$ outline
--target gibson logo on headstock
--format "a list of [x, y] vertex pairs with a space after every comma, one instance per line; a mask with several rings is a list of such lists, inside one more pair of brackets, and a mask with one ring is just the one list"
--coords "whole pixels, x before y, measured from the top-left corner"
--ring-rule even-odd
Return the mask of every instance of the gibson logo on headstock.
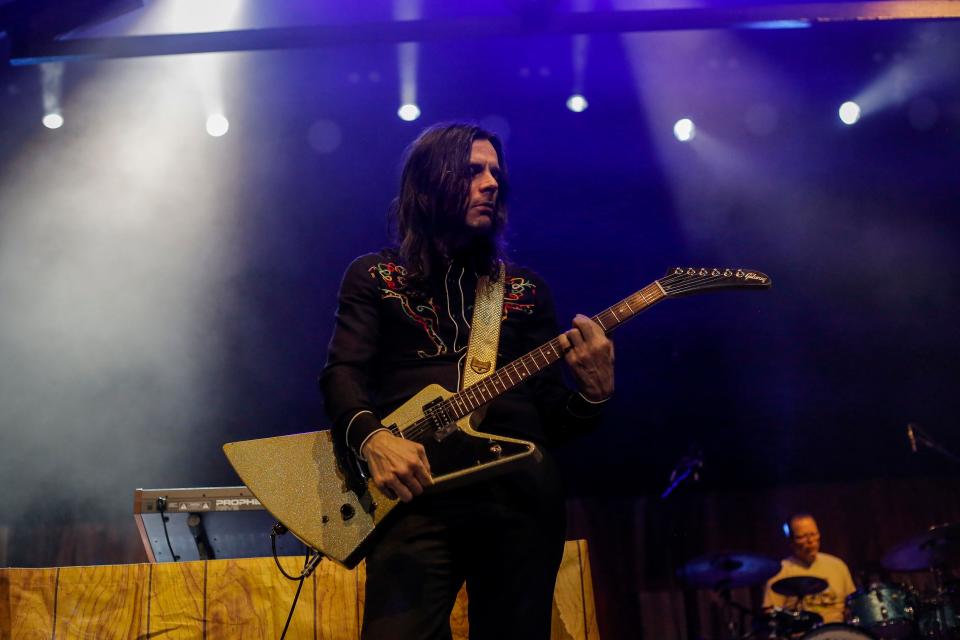
[[747, 281], [758, 281], [762, 284], [766, 283], [767, 278], [759, 275], [753, 272], [746, 272], [743, 278]]

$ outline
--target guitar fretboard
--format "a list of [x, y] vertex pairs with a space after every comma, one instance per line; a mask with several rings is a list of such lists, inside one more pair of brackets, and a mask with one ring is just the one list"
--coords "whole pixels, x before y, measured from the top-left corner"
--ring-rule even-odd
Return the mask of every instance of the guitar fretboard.
[[[494, 373], [450, 397], [435, 407], [450, 422], [460, 419], [559, 360], [564, 353], [558, 336], [501, 368]], [[656, 281], [603, 311], [592, 318], [606, 333], [611, 333], [617, 327], [667, 296], [657, 280]]]

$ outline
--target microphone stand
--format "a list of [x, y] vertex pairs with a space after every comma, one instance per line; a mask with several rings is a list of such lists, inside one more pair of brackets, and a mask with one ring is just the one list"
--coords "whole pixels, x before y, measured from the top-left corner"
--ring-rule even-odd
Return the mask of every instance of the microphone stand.
[[[669, 569], [668, 590], [672, 592], [679, 592], [684, 606], [685, 615], [684, 624], [688, 637], [700, 637], [699, 621], [693, 617], [694, 603], [690, 593], [686, 588], [680, 590], [677, 580], [679, 570], [675, 563], [678, 549], [682, 548], [683, 532], [678, 526], [674, 511], [677, 506], [677, 501], [668, 499], [692, 475], [692, 482], [699, 481], [699, 471], [703, 466], [703, 454], [695, 449], [692, 454], [683, 456], [675, 466], [670, 475], [668, 485], [659, 497], [665, 508], [665, 528], [669, 533], [668, 543], [664, 547], [666, 564]], [[670, 606], [671, 616], [675, 630], [679, 635], [682, 631], [676, 613], [676, 607]]]
[[956, 464], [960, 464], [960, 456], [934, 440], [929, 434], [922, 429], [916, 424], [912, 423], [907, 425], [907, 433], [913, 453], [918, 452], [918, 443], [938, 453]]
[[671, 472], [669, 484], [659, 497], [663, 500], [667, 499], [684, 481], [692, 475], [694, 483], [699, 480], [699, 471], [703, 466], [702, 454], [698, 452], [691, 456], [685, 456], [681, 458], [672, 472]]

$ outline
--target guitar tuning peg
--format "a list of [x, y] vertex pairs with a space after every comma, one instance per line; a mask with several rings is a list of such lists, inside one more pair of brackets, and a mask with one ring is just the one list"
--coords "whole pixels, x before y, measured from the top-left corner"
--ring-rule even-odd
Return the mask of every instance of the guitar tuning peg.
[[692, 276], [696, 275], [696, 271], [695, 269], [691, 267], [686, 270], [686, 274], [690, 276]]
[[706, 268], [701, 268], [699, 271], [699, 275], [701, 276], [705, 276], [708, 275], [708, 272]]
[[712, 268], [711, 275], [715, 277], [722, 275], [721, 274], [721, 273], [719, 270], [719, 269], [714, 268], [713, 270]]
[[738, 269], [736, 273], [736, 277], [739, 278], [743, 278], [745, 274], [743, 270], [742, 269]]
[[681, 275], [684, 273], [684, 269], [680, 267], [678, 267], [674, 269], [674, 274], [677, 275]]
[[724, 270], [723, 274], [725, 277], [729, 277], [731, 276], [733, 272], [732, 273], [731, 269], [728, 268]]

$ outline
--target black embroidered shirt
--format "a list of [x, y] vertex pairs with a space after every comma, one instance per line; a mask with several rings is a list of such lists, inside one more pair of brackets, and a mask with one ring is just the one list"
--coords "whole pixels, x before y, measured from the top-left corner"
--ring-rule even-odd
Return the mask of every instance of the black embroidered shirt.
[[[459, 390], [466, 358], [477, 276], [471, 270], [452, 262], [430, 287], [415, 287], [407, 280], [405, 267], [391, 250], [359, 257], [346, 269], [341, 286], [335, 325], [321, 382], [327, 413], [334, 422], [334, 430], [356, 453], [370, 433], [382, 427], [380, 420], [428, 384], [436, 383], [452, 391]], [[595, 426], [600, 408], [566, 387], [559, 367], [553, 365], [492, 401], [480, 429], [485, 431], [527, 439], [543, 445]], [[535, 272], [508, 264], [497, 366], [503, 366], [560, 334], [549, 289]]]

